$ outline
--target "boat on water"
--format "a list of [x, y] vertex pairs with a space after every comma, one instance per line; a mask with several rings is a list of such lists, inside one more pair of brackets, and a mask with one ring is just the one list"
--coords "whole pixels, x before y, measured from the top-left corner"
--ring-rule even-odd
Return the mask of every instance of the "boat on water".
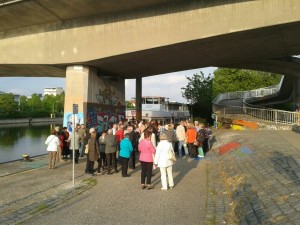
[[[143, 96], [142, 99], [142, 119], [146, 121], [150, 121], [154, 119], [161, 123], [161, 124], [176, 123], [180, 122], [182, 120], [188, 120], [190, 117], [190, 113], [188, 109], [188, 104], [181, 103], [174, 101], [169, 101], [169, 98], [157, 96]], [[130, 102], [134, 108], [126, 108], [126, 118], [130, 121], [135, 120], [136, 113], [135, 104], [135, 99], [131, 99]]]

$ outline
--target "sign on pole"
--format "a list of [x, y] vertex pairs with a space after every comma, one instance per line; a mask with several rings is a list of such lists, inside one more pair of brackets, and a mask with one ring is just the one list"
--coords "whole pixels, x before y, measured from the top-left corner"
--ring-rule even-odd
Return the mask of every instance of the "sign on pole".
[[73, 114], [78, 114], [78, 104], [73, 104]]
[[72, 142], [73, 146], [73, 188], [75, 185], [75, 134], [76, 130], [75, 132], [76, 127], [75, 120], [75, 114], [78, 114], [78, 104], [73, 104], [73, 142], [72, 140], [73, 144]]

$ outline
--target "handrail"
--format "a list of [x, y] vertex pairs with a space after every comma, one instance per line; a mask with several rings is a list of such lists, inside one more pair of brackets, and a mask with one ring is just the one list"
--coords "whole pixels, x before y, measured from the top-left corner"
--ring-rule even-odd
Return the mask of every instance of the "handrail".
[[[246, 102], [248, 98], [262, 97], [275, 94], [279, 92], [283, 84], [283, 78], [282, 76], [280, 83], [276, 85], [265, 88], [263, 88], [247, 91], [243, 91], [223, 93], [217, 96], [213, 101], [213, 112], [217, 114], [229, 116], [233, 114], [235, 118], [250, 116], [256, 119], [283, 124], [289, 124], [291, 125], [296, 124], [300, 124], [300, 112], [292, 112], [280, 110], [264, 108], [259, 108]], [[221, 101], [228, 100], [236, 100], [238, 99], [242, 100], [245, 104], [242, 106], [236, 106], [220, 104]], [[249, 106], [244, 106], [247, 104]]]
[[219, 102], [223, 100], [226, 100], [243, 99], [244, 101], [249, 98], [262, 97], [278, 93], [280, 90], [282, 86], [284, 78], [284, 76], [283, 75], [279, 83], [276, 85], [271, 86], [263, 88], [256, 89], [248, 91], [244, 91], [230, 92], [222, 93], [217, 96], [213, 101], [213, 104], [219, 104], [216, 102]]
[[233, 116], [236, 119], [240, 119], [247, 117], [248, 120], [253, 120], [255, 117], [255, 120], [260, 120], [264, 121], [273, 122], [277, 124], [290, 124], [288, 125], [300, 124], [300, 113], [298, 112], [292, 112], [280, 110], [270, 109], [254, 108], [250, 107], [230, 106], [219, 105], [219, 106], [214, 105], [214, 113], [221, 115], [227, 115], [225, 116], [229, 117]]

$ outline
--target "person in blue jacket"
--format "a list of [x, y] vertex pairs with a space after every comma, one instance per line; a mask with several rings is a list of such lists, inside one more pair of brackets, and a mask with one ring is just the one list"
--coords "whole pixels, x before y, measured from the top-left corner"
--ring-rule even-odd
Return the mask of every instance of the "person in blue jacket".
[[130, 140], [129, 139], [129, 133], [126, 133], [123, 140], [120, 143], [120, 150], [119, 161], [121, 165], [122, 171], [122, 177], [128, 177], [131, 176], [127, 174], [128, 166], [129, 159], [132, 151], [133, 151], [133, 147]]

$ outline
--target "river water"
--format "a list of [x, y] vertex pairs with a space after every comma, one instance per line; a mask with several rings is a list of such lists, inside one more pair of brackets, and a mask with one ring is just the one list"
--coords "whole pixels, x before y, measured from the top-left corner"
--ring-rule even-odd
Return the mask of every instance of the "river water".
[[46, 124], [38, 125], [30, 125], [32, 126], [27, 125], [22, 126], [18, 125], [13, 127], [0, 127], [0, 163], [23, 159], [22, 158], [22, 154], [29, 154], [31, 157], [39, 155], [47, 154], [46, 148], [45, 141], [50, 134], [50, 132], [55, 126], [51, 124], [45, 125]]

